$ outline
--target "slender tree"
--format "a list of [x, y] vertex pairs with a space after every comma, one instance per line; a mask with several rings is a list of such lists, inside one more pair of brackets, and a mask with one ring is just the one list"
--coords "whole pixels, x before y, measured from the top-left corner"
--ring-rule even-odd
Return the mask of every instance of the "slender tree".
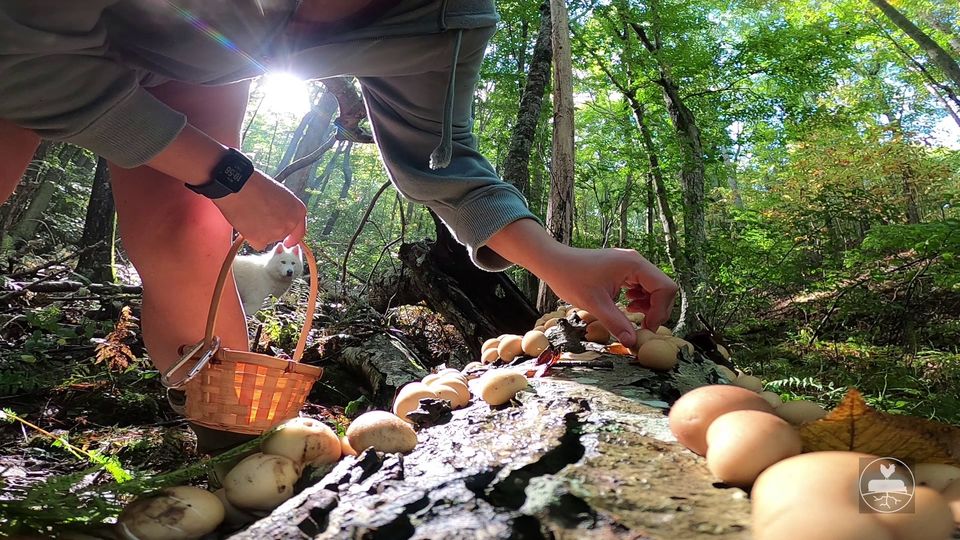
[[925, 53], [933, 64], [939, 67], [946, 77], [951, 80], [956, 89], [960, 89], [960, 65], [951, 57], [949, 53], [934, 40], [924, 32], [899, 11], [885, 0], [870, 0], [887, 18], [914, 41]]
[[[559, 241], [569, 245], [573, 227], [574, 193], [574, 115], [572, 62], [570, 44], [569, 21], [566, 4], [561, 0], [550, 0], [552, 45], [554, 61], [553, 89], [554, 93], [553, 139], [550, 174], [551, 178], [550, 195], [547, 211], [547, 230]], [[547, 311], [555, 307], [557, 298], [545, 283], [541, 282], [538, 295], [537, 306], [540, 311]]]
[[504, 180], [513, 184], [529, 199], [530, 195], [530, 172], [529, 167], [530, 155], [541, 113], [543, 99], [551, 71], [551, 28], [550, 6], [545, 1], [540, 8], [541, 17], [539, 30], [535, 44], [527, 77], [511, 136], [508, 153], [504, 163], [502, 176]]
[[100, 156], [97, 161], [90, 198], [87, 207], [84, 227], [79, 248], [96, 247], [83, 253], [77, 262], [77, 272], [96, 282], [113, 282], [115, 278], [114, 263], [115, 209], [109, 177], [109, 170], [106, 160]]

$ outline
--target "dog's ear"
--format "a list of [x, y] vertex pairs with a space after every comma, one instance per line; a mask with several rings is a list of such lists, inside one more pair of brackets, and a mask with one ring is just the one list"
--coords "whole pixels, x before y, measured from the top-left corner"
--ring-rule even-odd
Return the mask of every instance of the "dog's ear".
[[285, 248], [284, 247], [282, 242], [281, 242], [277, 244], [273, 250], [273, 253], [278, 254], [279, 254], [283, 253]]

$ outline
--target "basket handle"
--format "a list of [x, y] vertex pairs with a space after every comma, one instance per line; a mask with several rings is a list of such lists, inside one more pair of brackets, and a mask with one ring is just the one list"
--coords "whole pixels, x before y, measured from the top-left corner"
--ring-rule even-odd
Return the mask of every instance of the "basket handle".
[[[232, 267], [233, 262], [240, 248], [244, 242], [244, 238], [238, 235], [228, 252], [220, 271], [215, 287], [208, 315], [203, 344], [208, 346], [212, 345], [214, 338], [214, 330], [217, 320], [220, 302], [228, 274]], [[307, 337], [311, 329], [314, 316], [319, 285], [318, 280], [318, 273], [314, 254], [306, 244], [302, 242], [297, 245], [303, 250], [309, 268], [311, 280], [304, 325], [301, 332], [293, 357], [294, 362], [300, 362], [305, 349]]]

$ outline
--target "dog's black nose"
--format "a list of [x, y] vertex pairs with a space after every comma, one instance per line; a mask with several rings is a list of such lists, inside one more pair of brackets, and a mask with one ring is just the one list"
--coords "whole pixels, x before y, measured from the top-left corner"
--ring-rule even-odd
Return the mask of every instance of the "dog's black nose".
[[293, 270], [287, 270], [287, 275], [288, 277], [292, 277], [294, 274]]

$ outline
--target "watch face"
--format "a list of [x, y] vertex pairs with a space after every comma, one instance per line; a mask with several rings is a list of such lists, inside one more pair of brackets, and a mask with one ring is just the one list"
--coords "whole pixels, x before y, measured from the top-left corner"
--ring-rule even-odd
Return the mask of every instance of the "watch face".
[[215, 176], [216, 181], [232, 191], [237, 192], [241, 189], [255, 169], [249, 159], [235, 150], [231, 149], [221, 162]]
[[245, 180], [243, 173], [240, 168], [234, 165], [227, 165], [223, 171], [223, 179], [232, 186], [237, 186]]

